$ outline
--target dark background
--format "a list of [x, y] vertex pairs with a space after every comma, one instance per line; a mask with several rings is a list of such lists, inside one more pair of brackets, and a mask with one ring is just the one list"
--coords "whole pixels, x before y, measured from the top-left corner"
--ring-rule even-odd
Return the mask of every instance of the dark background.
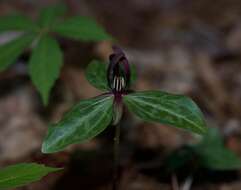
[[[226, 145], [241, 157], [241, 63], [241, 0], [119, 0], [65, 0], [68, 10], [68, 15], [82, 15], [95, 17], [97, 21], [105, 27], [108, 32], [118, 40], [118, 44], [124, 49], [131, 64], [136, 64], [138, 75], [138, 80], [134, 89], [139, 90], [157, 89], [187, 95], [193, 98], [203, 111], [209, 127], [218, 127], [225, 138]], [[53, 166], [64, 166], [66, 170], [57, 174], [52, 174], [41, 181], [19, 189], [33, 190], [62, 190], [73, 189], [103, 190], [108, 189], [111, 182], [112, 152], [112, 143], [113, 129], [109, 128], [100, 136], [84, 144], [71, 146], [63, 152], [50, 155], [41, 155], [40, 148], [43, 137], [47, 130], [47, 123], [59, 120], [64, 112], [80, 99], [92, 97], [100, 93], [87, 82], [84, 76], [84, 67], [94, 58], [106, 60], [111, 52], [111, 42], [91, 43], [83, 43], [62, 38], [58, 38], [65, 57], [65, 63], [60, 76], [51, 94], [49, 107], [44, 108], [39, 97], [28, 76], [25, 63], [28, 59], [28, 52], [21, 56], [16, 64], [5, 72], [0, 73], [0, 167], [19, 162], [36, 162], [43, 163]], [[172, 127], [142, 122], [126, 111], [122, 123], [121, 167], [122, 175], [121, 179], [122, 189], [129, 190], [179, 190], [175, 186], [177, 174], [165, 175], [162, 165], [164, 157], [174, 150], [186, 143], [193, 143], [197, 141], [192, 134]], [[208, 172], [198, 176], [193, 175], [187, 176], [180, 174], [178, 181], [181, 186], [180, 190], [241, 190], [241, 181], [239, 172], [212, 173]], [[35, 18], [42, 7], [60, 2], [56, 0], [0, 0], [0, 15], [4, 15], [19, 11]], [[14, 36], [15, 32], [0, 34], [0, 44]], [[185, 189], [182, 185], [192, 182], [192, 186]]]

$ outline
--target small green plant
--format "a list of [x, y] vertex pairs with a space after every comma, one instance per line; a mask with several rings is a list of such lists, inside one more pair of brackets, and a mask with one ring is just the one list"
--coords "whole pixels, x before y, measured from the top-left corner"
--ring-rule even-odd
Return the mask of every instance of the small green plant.
[[20, 35], [14, 39], [0, 46], [0, 71], [7, 69], [11, 64], [15, 63], [17, 59], [23, 52], [27, 48], [32, 48], [33, 50], [29, 60], [28, 69], [32, 82], [40, 93], [44, 104], [47, 105], [50, 91], [54, 84], [60, 73], [61, 67], [63, 64], [63, 54], [58, 42], [53, 36], [57, 34], [64, 37], [87, 42], [94, 42], [102, 40], [110, 40], [111, 38], [104, 30], [101, 26], [96, 23], [93, 19], [85, 17], [76, 16], [65, 19], [63, 17], [66, 10], [64, 6], [55, 6], [44, 8], [40, 13], [38, 18], [34, 21], [22, 14], [18, 14], [6, 16], [0, 18], [0, 32], [12, 31], [16, 31], [20, 32]]
[[177, 170], [189, 164], [196, 165], [190, 167], [196, 170], [201, 168], [205, 168], [211, 170], [235, 170], [241, 168], [241, 161], [238, 156], [233, 153], [233, 152], [224, 146], [223, 140], [217, 128], [209, 128], [208, 132], [207, 132], [199, 143], [191, 145], [187, 145], [175, 151], [169, 156], [167, 158], [165, 164], [167, 168], [171, 169], [172, 171]]
[[195, 103], [189, 98], [182, 95], [176, 95], [160, 91], [151, 91], [135, 92], [130, 89], [131, 84], [135, 81], [135, 72], [132, 66], [131, 68], [125, 55], [121, 49], [117, 47], [113, 47], [114, 53], [110, 55], [110, 62], [107, 68], [105, 64], [94, 61], [90, 63], [86, 71], [86, 79], [95, 87], [106, 92], [93, 98], [80, 101], [79, 103], [72, 108], [69, 112], [64, 115], [63, 119], [59, 122], [50, 126], [47, 134], [42, 145], [42, 153], [52, 153], [60, 151], [67, 147], [69, 145], [86, 141], [94, 137], [106, 129], [107, 126], [112, 124], [116, 127], [114, 150], [114, 159], [115, 169], [113, 183], [113, 190], [117, 189], [119, 146], [120, 129], [119, 122], [122, 116], [122, 112], [124, 104], [133, 113], [145, 121], [156, 122], [181, 128], [200, 134], [204, 134], [207, 129], [202, 113]]
[[10, 189], [13, 188], [23, 186], [28, 184], [39, 180], [43, 177], [52, 172], [55, 172], [61, 170], [61, 168], [56, 168], [46, 167], [46, 166], [34, 163], [22, 163], [20, 164], [12, 165], [7, 167], [0, 170], [0, 190]]

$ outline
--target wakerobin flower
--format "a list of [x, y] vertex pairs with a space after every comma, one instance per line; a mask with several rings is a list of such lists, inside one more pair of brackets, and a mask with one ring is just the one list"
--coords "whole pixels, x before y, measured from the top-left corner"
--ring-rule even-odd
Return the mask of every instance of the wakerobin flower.
[[123, 109], [122, 96], [128, 93], [130, 84], [130, 77], [131, 73], [129, 63], [125, 55], [121, 49], [115, 46], [113, 47], [114, 53], [110, 55], [109, 60], [109, 65], [107, 71], [107, 75], [108, 85], [111, 90], [110, 95], [111, 93], [114, 97], [113, 112], [113, 117], [112, 124], [115, 125], [118, 123], [121, 118]]
[[101, 90], [105, 91], [102, 95], [89, 99], [81, 101], [66, 114], [64, 116], [60, 122], [51, 126], [42, 146], [42, 152], [47, 153], [56, 152], [62, 150], [68, 145], [85, 141], [94, 137], [106, 129], [106, 126], [115, 125], [120, 121], [122, 114], [123, 106], [125, 106], [138, 117], [146, 121], [163, 123], [162, 124], [174, 126], [195, 132], [201, 134], [206, 131], [206, 126], [201, 112], [194, 102], [187, 97], [180, 95], [175, 95], [160, 91], [150, 91], [136, 92], [129, 90], [135, 78], [135, 70], [130, 66], [127, 58], [122, 50], [117, 47], [113, 47], [113, 54], [110, 55], [108, 68], [105, 64], [95, 61], [90, 63], [86, 72], [86, 78], [92, 85]]
[[110, 55], [109, 60], [109, 64], [107, 72], [108, 85], [112, 91], [112, 92], [114, 95], [126, 93], [129, 87], [130, 83], [130, 77], [131, 73], [130, 72], [130, 68], [129, 63], [125, 55], [121, 49], [117, 47], [113, 46], [114, 53]]

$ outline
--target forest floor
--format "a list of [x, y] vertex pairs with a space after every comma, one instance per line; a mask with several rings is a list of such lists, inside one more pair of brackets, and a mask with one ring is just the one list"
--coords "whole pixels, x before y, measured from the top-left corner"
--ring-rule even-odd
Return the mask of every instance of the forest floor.
[[[192, 1], [188, 0], [130, 0], [118, 1], [106, 0], [101, 2], [97, 0], [80, 1], [66, 0], [70, 14], [93, 16], [119, 41], [118, 45], [122, 46], [131, 64], [135, 64], [139, 76], [133, 89], [138, 90], [156, 89], [190, 96], [199, 105], [205, 116], [209, 127], [218, 127], [225, 141], [226, 146], [232, 150], [241, 158], [241, 22], [241, 2], [237, 0]], [[104, 134], [84, 144], [72, 146], [63, 152], [49, 155], [41, 155], [40, 148], [43, 137], [47, 130], [48, 123], [58, 121], [64, 113], [75, 103], [82, 99], [97, 96], [100, 92], [87, 83], [84, 74], [84, 69], [93, 58], [107, 60], [111, 50], [111, 44], [107, 42], [95, 43], [81, 43], [59, 38], [65, 57], [65, 63], [60, 76], [51, 94], [50, 103], [47, 107], [43, 107], [39, 96], [31, 82], [27, 73], [27, 67], [25, 63], [28, 58], [28, 52], [20, 58], [16, 64], [8, 70], [0, 74], [0, 167], [13, 163], [34, 161], [54, 166], [64, 166], [66, 169], [58, 174], [52, 174], [41, 181], [19, 189], [26, 190], [55, 190], [77, 189], [100, 190], [110, 189], [111, 181], [113, 128], [109, 127]], [[121, 189], [126, 190], [235, 190], [241, 190], [241, 171], [211, 171], [206, 169], [195, 172], [187, 166], [180, 171], [166, 174], [163, 164], [166, 157], [172, 152], [187, 144], [198, 142], [199, 138], [179, 129], [162, 125], [142, 122], [125, 110], [121, 128]], [[0, 1], [0, 15], [9, 14], [14, 10], [22, 11], [35, 18], [39, 7], [55, 2], [54, 0], [34, 1], [15, 0], [11, 1]], [[14, 33], [0, 34], [0, 43], [11, 37]]]

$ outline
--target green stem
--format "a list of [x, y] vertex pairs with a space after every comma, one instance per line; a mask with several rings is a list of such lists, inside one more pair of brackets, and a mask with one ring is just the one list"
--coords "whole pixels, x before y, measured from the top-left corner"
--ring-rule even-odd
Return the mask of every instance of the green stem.
[[120, 124], [116, 124], [115, 127], [115, 131], [114, 144], [114, 148], [113, 146], [114, 150], [113, 149], [114, 153], [114, 159], [113, 176], [113, 183], [112, 190], [118, 190], [119, 178], [119, 154], [120, 150], [119, 152], [120, 136]]

